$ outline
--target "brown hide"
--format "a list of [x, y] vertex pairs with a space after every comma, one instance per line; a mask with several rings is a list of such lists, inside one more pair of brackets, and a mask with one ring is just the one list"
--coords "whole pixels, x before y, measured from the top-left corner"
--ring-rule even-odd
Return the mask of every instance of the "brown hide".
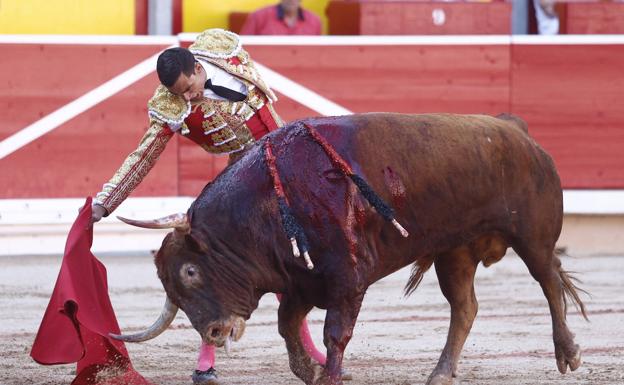
[[[411, 234], [405, 239], [368, 204], [350, 179], [336, 169], [320, 146], [314, 142], [301, 123], [296, 121], [269, 135], [286, 196], [311, 245], [310, 254], [315, 266], [310, 272], [301, 258], [296, 259], [284, 234], [273, 188], [261, 146], [256, 146], [207, 186], [189, 210], [191, 230], [184, 247], [171, 254], [166, 241], [157, 258], [159, 274], [170, 298], [185, 311], [196, 329], [210, 342], [207, 330], [234, 315], [248, 318], [265, 292], [285, 293], [280, 308], [280, 333], [285, 337], [294, 373], [309, 384], [324, 383], [339, 384], [342, 353], [350, 338], [364, 293], [373, 282], [415, 261], [415, 273], [406, 289], [413, 290], [426, 269], [435, 262], [443, 291], [452, 305], [456, 286], [445, 287], [444, 270], [456, 281], [464, 281], [469, 294], [472, 283], [471, 266], [482, 260], [486, 266], [500, 259], [509, 245], [524, 259], [534, 277], [545, 287], [561, 276], [558, 265], [548, 272], [539, 266], [555, 266], [552, 253], [562, 225], [562, 189], [552, 160], [528, 135], [525, 124], [518, 118], [444, 114], [408, 115], [379, 113], [307, 120], [384, 200], [394, 206], [397, 219]], [[328, 309], [324, 338], [328, 349], [328, 365], [319, 373], [301, 352], [297, 336], [298, 325], [312, 306]], [[201, 273], [196, 285], [184, 284], [180, 278], [182, 266], [196, 266]], [[446, 378], [453, 363], [443, 363], [431, 376]], [[564, 358], [575, 354], [562, 328], [556, 335], [567, 343]], [[464, 340], [451, 341], [452, 359], [459, 353]], [[549, 301], [560, 301], [564, 294], [558, 289], [547, 295]], [[466, 264], [460, 269], [447, 267], [459, 262]], [[466, 274], [453, 277], [460, 270]]]

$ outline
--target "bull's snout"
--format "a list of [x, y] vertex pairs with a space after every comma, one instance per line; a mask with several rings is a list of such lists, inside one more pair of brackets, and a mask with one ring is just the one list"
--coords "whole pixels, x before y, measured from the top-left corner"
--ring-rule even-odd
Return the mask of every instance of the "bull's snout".
[[204, 333], [203, 338], [206, 343], [220, 347], [224, 346], [231, 340], [237, 341], [242, 337], [245, 327], [245, 322], [243, 318], [239, 317], [232, 317], [224, 322], [213, 323], [206, 328]]
[[226, 327], [221, 325], [217, 326], [212, 326], [207, 329], [205, 335], [204, 339], [207, 343], [218, 346], [222, 346], [225, 342], [225, 338], [229, 335], [229, 330], [226, 330]]

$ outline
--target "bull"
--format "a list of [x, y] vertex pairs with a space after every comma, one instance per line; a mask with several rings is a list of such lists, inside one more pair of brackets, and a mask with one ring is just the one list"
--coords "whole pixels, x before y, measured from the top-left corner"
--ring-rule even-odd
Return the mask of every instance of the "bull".
[[[205, 342], [221, 346], [242, 334], [243, 326], [266, 292], [283, 293], [278, 312], [279, 333], [285, 340], [292, 372], [307, 384], [342, 384], [341, 369], [344, 351], [350, 341], [364, 295], [372, 283], [412, 263], [412, 274], [405, 287], [406, 296], [414, 292], [426, 271], [434, 264], [442, 293], [450, 303], [451, 317], [447, 340], [439, 360], [428, 379], [428, 385], [453, 384], [460, 353], [478, 311], [473, 282], [478, 263], [488, 266], [500, 260], [510, 246], [520, 257], [542, 289], [550, 308], [556, 364], [561, 373], [580, 367], [580, 350], [566, 324], [566, 296], [587, 316], [571, 276], [563, 269], [554, 249], [562, 227], [562, 188], [552, 159], [529, 135], [525, 122], [508, 114], [499, 116], [437, 114], [415, 115], [377, 113], [338, 117], [316, 118], [291, 123], [260, 141], [270, 141], [284, 194], [309, 243], [310, 264], [293, 256], [291, 245], [283, 230], [275, 188], [261, 146], [255, 146], [206, 186], [185, 215], [159, 222], [127, 222], [145, 227], [172, 227], [176, 230], [166, 236], [154, 260], [168, 298], [161, 319], [147, 331], [125, 339], [142, 340], [155, 336], [167, 327], [178, 308], [182, 309]], [[374, 191], [394, 208], [396, 218], [411, 234], [406, 239], [375, 210], [303, 126], [312, 126]], [[326, 366], [317, 365], [306, 353], [297, 335], [302, 320], [314, 306], [326, 310], [323, 339], [328, 352]]]

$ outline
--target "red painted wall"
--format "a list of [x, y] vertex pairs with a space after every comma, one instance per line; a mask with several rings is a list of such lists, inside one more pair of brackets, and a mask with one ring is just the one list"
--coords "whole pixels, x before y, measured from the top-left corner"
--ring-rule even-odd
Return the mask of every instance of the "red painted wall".
[[565, 23], [567, 34], [620, 34], [624, 33], [624, 3], [620, 2], [594, 1], [588, 1], [586, 2], [570, 2], [566, 3], [562, 23]]
[[413, 34], [426, 35], [499, 34], [509, 34], [511, 30], [511, 3], [473, 3], [455, 2], [451, 3], [437, 2], [364, 1], [363, 1], [360, 4], [359, 33], [363, 35], [408, 35]]
[[331, 46], [327, 47], [251, 46], [247, 48], [254, 59], [354, 112], [386, 111], [405, 112], [449, 112], [468, 113], [472, 112], [495, 113], [509, 110], [509, 46], [470, 46]]
[[[146, 102], [153, 93], [157, 78], [154, 73], [15, 152], [0, 160], [0, 198], [80, 197], [93, 194], [109, 179], [128, 153], [134, 149], [147, 127], [147, 113]], [[113, 45], [53, 45], [26, 44], [22, 45], [0, 45], [3, 55], [0, 65], [0, 139], [4, 139], [158, 52], [163, 46]], [[177, 195], [177, 152], [174, 140], [156, 168], [136, 191], [136, 195]]]
[[[624, 110], [619, 107], [624, 99], [624, 80], [620, 74], [624, 64], [623, 45], [514, 45], [330, 46], [247, 46], [257, 61], [352, 111], [443, 112], [496, 114], [509, 111], [526, 119], [531, 133], [553, 156], [566, 188], [624, 188]], [[152, 74], [0, 161], [0, 198], [80, 197], [94, 194], [109, 178], [140, 139], [147, 125], [146, 103], [158, 82], [156, 75]], [[0, 64], [0, 141], [157, 52], [162, 46], [131, 46], [0, 44], [4, 58]], [[174, 138], [162, 158], [133, 196], [194, 195], [226, 164], [228, 158], [211, 156], [183, 138]], [[286, 121], [317, 114], [313, 110], [281, 95], [276, 108]]]
[[524, 118], [529, 123], [529, 132], [554, 158], [565, 188], [624, 188], [624, 111], [622, 107], [624, 98], [624, 79], [622, 72], [624, 61], [624, 47], [607, 45], [577, 45], [547, 46], [512, 45], [511, 90], [512, 112]]

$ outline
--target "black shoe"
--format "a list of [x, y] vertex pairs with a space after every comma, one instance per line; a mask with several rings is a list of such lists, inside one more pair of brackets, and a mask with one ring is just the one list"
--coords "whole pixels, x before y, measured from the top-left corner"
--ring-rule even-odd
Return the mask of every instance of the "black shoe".
[[194, 385], [219, 385], [219, 381], [218, 381], [215, 369], [211, 367], [207, 370], [203, 371], [197, 370], [194, 371], [191, 377]]

